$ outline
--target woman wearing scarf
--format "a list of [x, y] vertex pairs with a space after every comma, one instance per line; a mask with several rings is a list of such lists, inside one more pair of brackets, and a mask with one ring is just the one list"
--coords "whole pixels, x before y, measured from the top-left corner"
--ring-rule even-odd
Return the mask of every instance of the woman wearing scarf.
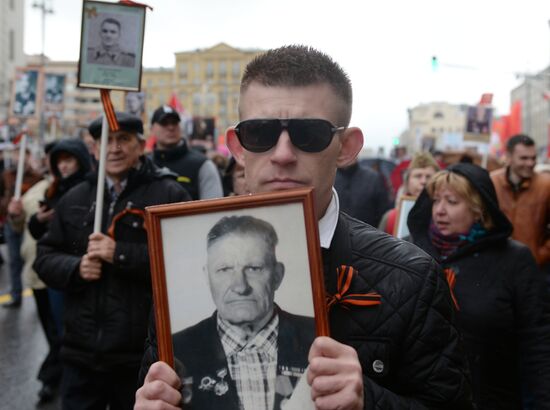
[[457, 164], [435, 175], [421, 194], [409, 215], [408, 222], [412, 241], [440, 263], [449, 283], [457, 311], [457, 323], [462, 333], [469, 361], [475, 402], [478, 410], [493, 409], [521, 409], [522, 385], [526, 386], [535, 399], [535, 409], [550, 409], [550, 322], [548, 305], [549, 295], [543, 276], [538, 270], [529, 248], [508, 238], [513, 230], [510, 222], [500, 210], [494, 187], [486, 170], [471, 164]]

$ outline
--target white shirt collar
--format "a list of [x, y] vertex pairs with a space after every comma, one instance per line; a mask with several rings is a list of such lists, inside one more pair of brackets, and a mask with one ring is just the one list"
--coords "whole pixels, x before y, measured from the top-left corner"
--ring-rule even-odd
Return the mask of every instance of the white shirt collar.
[[319, 226], [320, 244], [322, 248], [329, 249], [337, 225], [339, 212], [339, 201], [338, 196], [336, 190], [332, 187], [333, 194], [331, 200], [327, 209], [323, 217], [319, 221]]

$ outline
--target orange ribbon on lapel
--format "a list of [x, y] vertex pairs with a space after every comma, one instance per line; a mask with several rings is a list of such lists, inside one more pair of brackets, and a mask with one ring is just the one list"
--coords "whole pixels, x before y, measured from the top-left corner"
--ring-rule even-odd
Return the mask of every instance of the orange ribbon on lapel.
[[116, 223], [123, 217], [127, 214], [132, 214], [137, 216], [143, 219], [143, 227], [147, 232], [147, 228], [144, 210], [131, 208], [127, 208], [114, 216], [110, 225], [107, 232], [108, 236], [115, 240], [114, 232]]
[[444, 271], [445, 277], [448, 283], [450, 291], [451, 297], [457, 310], [460, 310], [457, 300], [454, 294], [454, 289], [456, 282], [456, 275], [454, 271], [450, 268], [445, 268]]
[[381, 304], [381, 295], [375, 292], [370, 292], [365, 294], [353, 293], [348, 293], [354, 276], [357, 275], [357, 271], [351, 266], [341, 265], [337, 270], [338, 274], [337, 291], [335, 295], [328, 297], [327, 306], [328, 309], [335, 304], [340, 304], [343, 308], [349, 309], [349, 306], [373, 306]]

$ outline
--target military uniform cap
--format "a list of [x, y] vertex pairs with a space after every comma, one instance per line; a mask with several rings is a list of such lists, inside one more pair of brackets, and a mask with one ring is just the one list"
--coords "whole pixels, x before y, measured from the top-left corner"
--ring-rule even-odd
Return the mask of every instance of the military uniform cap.
[[[117, 120], [121, 131], [124, 131], [138, 135], [141, 138], [143, 138], [143, 125], [142, 121], [139, 117], [123, 112], [116, 112]], [[100, 139], [101, 135], [101, 131], [102, 123], [103, 116], [100, 116], [90, 123], [88, 129], [90, 133], [94, 139]]]

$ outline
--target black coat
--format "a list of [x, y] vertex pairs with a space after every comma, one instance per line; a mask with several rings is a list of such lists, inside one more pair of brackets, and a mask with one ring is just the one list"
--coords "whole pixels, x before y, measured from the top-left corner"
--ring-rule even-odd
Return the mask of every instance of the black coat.
[[[87, 251], [88, 237], [93, 231], [97, 176], [88, 179], [75, 187], [59, 201], [50, 229], [38, 244], [37, 257], [33, 266], [43, 281], [50, 287], [65, 290], [64, 331], [61, 354], [66, 361], [97, 370], [110, 370], [119, 366], [137, 367], [141, 360], [152, 296], [146, 231], [143, 226], [144, 218], [128, 212], [115, 224], [114, 237], [116, 244], [113, 264], [103, 263], [101, 279], [89, 282], [83, 280], [79, 274], [80, 259]], [[147, 206], [189, 200], [189, 196], [174, 179], [173, 174], [159, 169], [148, 159], [143, 158], [141, 168], [130, 171], [126, 188], [121, 193], [115, 203], [111, 203], [107, 188], [104, 203], [102, 232], [106, 232], [114, 216], [129, 208], [142, 210]]]
[[373, 226], [378, 226], [382, 217], [387, 210], [391, 208], [388, 190], [385, 185], [383, 177], [373, 170], [365, 166], [356, 163], [346, 168], [338, 169], [335, 180], [334, 185], [339, 197], [340, 209], [344, 212], [364, 222]]
[[465, 177], [480, 194], [496, 226], [480, 239], [459, 249], [443, 261], [429, 239], [428, 232], [431, 217], [432, 201], [424, 190], [409, 215], [408, 222], [413, 242], [439, 261], [443, 267], [452, 269], [457, 277], [454, 291], [458, 304], [457, 322], [464, 339], [472, 375], [474, 398], [478, 409], [521, 409], [521, 381], [528, 382], [537, 402], [537, 409], [550, 409], [550, 324], [544, 298], [548, 299], [543, 275], [538, 271], [534, 259], [526, 246], [508, 238], [512, 230], [511, 224], [499, 209], [494, 187], [486, 171], [474, 165], [460, 164], [447, 169]]

